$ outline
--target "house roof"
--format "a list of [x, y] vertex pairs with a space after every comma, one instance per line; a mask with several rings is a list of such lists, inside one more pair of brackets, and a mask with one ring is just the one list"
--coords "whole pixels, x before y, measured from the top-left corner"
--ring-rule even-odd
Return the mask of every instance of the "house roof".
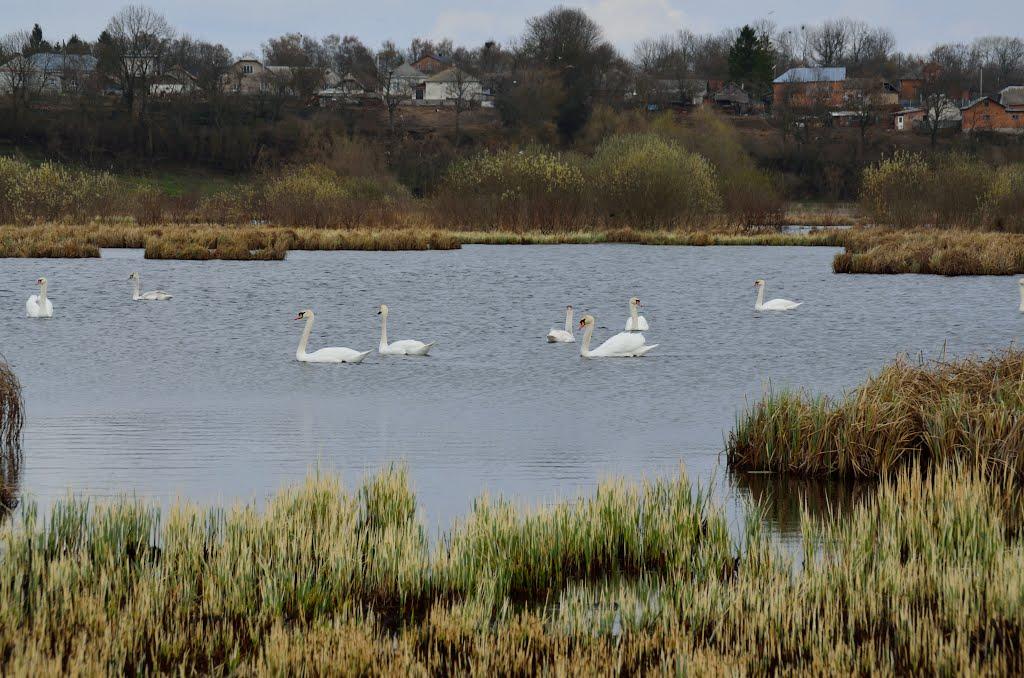
[[979, 97], [969, 101], [961, 107], [961, 110], [966, 110], [971, 108], [984, 101], [991, 101], [1001, 106], [1000, 102], [993, 97], [985, 95], [985, 96]]
[[774, 80], [773, 83], [778, 84], [804, 83], [825, 82], [843, 82], [846, 78], [846, 67], [800, 67], [790, 69]]
[[426, 76], [420, 71], [416, 69], [407, 63], [404, 63], [392, 72], [392, 77], [399, 78], [404, 78], [425, 80]]
[[999, 100], [1002, 105], [1006, 107], [1017, 107], [1024, 106], [1024, 86], [1019, 85], [1007, 87], [1001, 90]]
[[454, 82], [458, 79], [460, 72], [463, 82], [475, 82], [479, 80], [476, 77], [455, 67], [452, 67], [426, 78], [425, 82], [439, 83], [450, 82]]
[[416, 61], [420, 61], [424, 59], [433, 59], [441, 63], [450, 63], [450, 58], [432, 52], [428, 52], [420, 55], [420, 56]]

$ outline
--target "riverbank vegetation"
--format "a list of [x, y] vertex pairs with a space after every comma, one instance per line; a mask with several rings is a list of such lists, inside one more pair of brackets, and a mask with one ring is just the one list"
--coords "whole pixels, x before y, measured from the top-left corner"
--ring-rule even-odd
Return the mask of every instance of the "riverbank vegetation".
[[852, 392], [836, 398], [786, 390], [770, 393], [741, 416], [728, 440], [727, 455], [731, 469], [773, 472], [822, 477], [877, 478], [904, 468], [929, 468], [944, 463], [1019, 478], [1024, 471], [1024, 351], [1013, 348], [989, 357], [953, 360], [915, 361], [903, 356], [891, 363]]
[[904, 230], [880, 228], [859, 228], [846, 230], [839, 239], [846, 250], [834, 257], [833, 270], [837, 273], [887, 274], [934, 274], [951, 276], [970, 275], [1010, 275], [1024, 273], [1024, 234], [962, 229], [933, 229], [913, 228]]
[[682, 476], [641, 485], [609, 480], [590, 498], [528, 510], [502, 500], [479, 498], [469, 516], [431, 545], [426, 537], [415, 495], [403, 469], [385, 471], [349, 492], [333, 477], [319, 475], [274, 497], [263, 511], [243, 506], [227, 510], [178, 505], [167, 514], [133, 499], [99, 504], [71, 499], [58, 503], [45, 521], [32, 506], [0, 531], [0, 651], [11, 674], [55, 671], [73, 664], [84, 673], [196, 672], [217, 674], [351, 671], [388, 674], [472, 672], [525, 673], [542, 668], [553, 673], [714, 671], [844, 673], [1014, 673], [1024, 668], [1019, 649], [1024, 626], [1024, 564], [1014, 487], [967, 469], [936, 466], [930, 474], [907, 468], [882, 482], [871, 500], [856, 503], [847, 517], [804, 518], [802, 567], [769, 540], [753, 508], [738, 544], [730, 537], [725, 516]]
[[20, 479], [22, 455], [21, 443], [24, 420], [24, 402], [20, 382], [8, 363], [0, 357], [0, 524], [18, 504], [20, 492]]

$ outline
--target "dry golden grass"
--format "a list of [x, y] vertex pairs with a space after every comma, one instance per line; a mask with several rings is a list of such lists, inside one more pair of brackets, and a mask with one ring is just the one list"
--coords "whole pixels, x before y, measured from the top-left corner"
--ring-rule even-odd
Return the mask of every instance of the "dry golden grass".
[[909, 465], [927, 466], [951, 462], [1017, 476], [1024, 471], [1024, 351], [1011, 349], [984, 359], [922, 362], [900, 357], [854, 391], [839, 398], [818, 397], [786, 391], [769, 394], [741, 417], [728, 439], [727, 454], [730, 467], [744, 471], [768, 471], [810, 476], [874, 478]]
[[948, 230], [930, 229], [897, 230], [874, 228], [848, 230], [841, 239], [847, 251], [836, 256], [833, 263], [833, 270], [837, 273], [901, 274], [905, 273], [952, 275], [1011, 275], [1024, 272], [1024, 234], [989, 232], [953, 229]]
[[179, 505], [166, 516], [134, 500], [98, 504], [66, 499], [43, 521], [31, 507], [0, 531], [0, 650], [7, 676], [74, 671], [89, 674], [201, 673], [219, 675], [290, 674], [531, 674], [588, 675], [692, 672], [702, 674], [1014, 674], [1024, 669], [1024, 565], [1016, 488], [971, 471], [941, 466], [928, 475], [909, 470], [881, 483], [873, 499], [856, 503], [845, 517], [803, 515], [803, 566], [797, 569], [760, 528], [759, 515], [752, 510], [739, 544], [730, 539], [725, 517], [681, 477], [642, 486], [608, 481], [591, 498], [530, 510], [486, 499], [478, 501], [469, 517], [431, 546], [419, 521], [416, 500], [402, 469], [385, 472], [348, 493], [331, 477], [314, 477], [272, 499], [262, 513], [248, 507], [221, 510]]
[[131, 222], [92, 223], [78, 226], [57, 225], [0, 227], [0, 258], [44, 256], [61, 257], [99, 256], [99, 248], [145, 248], [147, 258], [186, 259], [283, 259], [288, 250], [436, 250], [457, 249], [465, 244], [585, 244], [616, 243], [695, 246], [720, 245], [836, 246], [842, 242], [842, 232], [825, 230], [806, 233], [786, 233], [771, 229], [754, 229], [731, 226], [690, 230], [636, 230], [629, 228], [555, 232], [473, 231], [438, 229], [419, 216], [400, 220], [394, 228], [284, 228], [272, 226], [226, 226], [195, 224], [167, 224], [156, 226], [138, 226]]

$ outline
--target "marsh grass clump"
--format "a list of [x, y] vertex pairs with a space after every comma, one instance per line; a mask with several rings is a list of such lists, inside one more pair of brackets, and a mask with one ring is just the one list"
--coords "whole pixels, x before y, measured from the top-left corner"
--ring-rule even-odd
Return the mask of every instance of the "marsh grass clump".
[[77, 258], [100, 257], [98, 246], [86, 241], [74, 227], [47, 225], [43, 226], [12, 226], [0, 227], [0, 258]]
[[866, 229], [849, 229], [838, 238], [846, 251], [837, 255], [833, 262], [833, 271], [839, 273], [897, 274], [910, 273], [954, 276], [965, 275], [1010, 275], [1024, 272], [1024, 234], [991, 232], [955, 229], [920, 229], [902, 230], [870, 228]]
[[268, 229], [212, 227], [208, 228], [169, 228], [148, 237], [145, 242], [145, 257], [149, 259], [234, 260], [284, 260], [293, 238], [288, 232]]
[[803, 513], [803, 565], [797, 569], [761, 529], [756, 508], [748, 515], [738, 549], [728, 535], [725, 515], [681, 478], [637, 486], [618, 481], [603, 484], [593, 497], [523, 512], [506, 502], [483, 500], [433, 547], [426, 543], [404, 469], [390, 468], [349, 494], [334, 477], [315, 475], [273, 497], [262, 512], [241, 505], [230, 510], [177, 506], [166, 516], [132, 499], [100, 504], [70, 498], [56, 505], [45, 521], [31, 505], [0, 530], [0, 647], [8, 674], [27, 674], [71, 665], [86, 673], [321, 674], [344, 669], [374, 674], [528, 673], [543, 665], [556, 673], [675, 673], [682, 667], [704, 673], [901, 674], [914, 673], [1013, 674], [1022, 670], [1024, 553], [1020, 536], [1019, 489], [1009, 479], [942, 463], [927, 471], [910, 467], [883, 479], [871, 499], [854, 503], [844, 515]]
[[836, 398], [786, 391], [770, 393], [740, 417], [728, 440], [727, 451], [729, 465], [736, 470], [783, 472], [799, 475], [868, 478], [883, 476], [905, 466], [929, 467], [946, 461], [1017, 476], [1024, 467], [1024, 351], [1011, 349], [984, 359], [912, 361], [902, 356], [849, 394]]

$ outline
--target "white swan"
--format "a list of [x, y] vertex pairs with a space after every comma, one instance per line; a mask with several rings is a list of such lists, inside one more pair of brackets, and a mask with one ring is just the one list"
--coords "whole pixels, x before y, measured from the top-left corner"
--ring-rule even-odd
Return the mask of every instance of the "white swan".
[[40, 277], [36, 282], [39, 287], [39, 294], [30, 296], [26, 302], [26, 315], [30, 318], [51, 318], [53, 314], [53, 307], [51, 301], [47, 297], [47, 290], [48, 282], [45, 277]]
[[1019, 283], [1021, 300], [1019, 308], [1019, 313], [1024, 313], [1024, 279], [1020, 279]]
[[774, 299], [764, 303], [765, 280], [759, 279], [753, 284], [758, 291], [755, 306], [755, 311], [785, 311], [795, 309], [803, 303], [801, 302], [796, 302], [784, 299]]
[[564, 331], [553, 327], [546, 336], [548, 343], [571, 343], [576, 341], [573, 332], [573, 307], [569, 304], [566, 308], [566, 314]]
[[591, 315], [585, 315], [581, 320], [579, 325], [584, 332], [580, 355], [585, 358], [614, 357], [641, 357], [659, 345], [646, 345], [644, 335], [634, 332], [621, 332], [608, 339], [593, 351], [590, 350], [590, 344], [595, 324], [595, 318]]
[[387, 304], [381, 304], [377, 314], [381, 316], [381, 336], [378, 351], [381, 355], [398, 355], [427, 356], [430, 350], [437, 342], [425, 343], [415, 340], [399, 340], [388, 344], [387, 331], [387, 319], [389, 311]]
[[295, 320], [305, 319], [306, 323], [296, 353], [296, 360], [303, 362], [320, 363], [349, 363], [358, 364], [372, 351], [360, 352], [344, 347], [333, 347], [323, 348], [312, 353], [306, 353], [307, 344], [314, 322], [314, 312], [308, 309], [299, 312]]
[[638, 308], [642, 308], [642, 304], [640, 303], [640, 299], [636, 297], [631, 297], [629, 303], [630, 317], [626, 320], [625, 331], [629, 332], [638, 331], [645, 331], [649, 330], [649, 326], [646, 320], [643, 316], [638, 316]]
[[133, 284], [133, 293], [132, 297], [133, 301], [162, 301], [171, 299], [172, 295], [162, 290], [158, 290], [140, 293], [141, 284], [140, 277], [138, 272], [132, 272], [129, 277]]

